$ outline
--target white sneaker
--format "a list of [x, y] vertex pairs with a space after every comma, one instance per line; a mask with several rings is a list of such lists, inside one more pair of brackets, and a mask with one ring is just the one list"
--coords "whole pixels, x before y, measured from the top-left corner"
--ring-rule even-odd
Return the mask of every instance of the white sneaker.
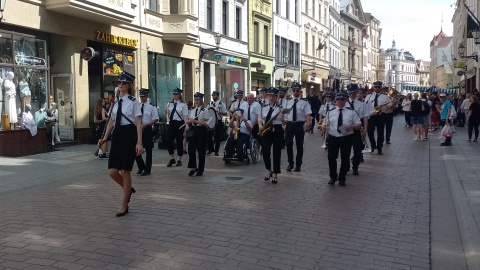
[[413, 140], [416, 141], [418, 141], [418, 139], [419, 141], [418, 136], [414, 136]]

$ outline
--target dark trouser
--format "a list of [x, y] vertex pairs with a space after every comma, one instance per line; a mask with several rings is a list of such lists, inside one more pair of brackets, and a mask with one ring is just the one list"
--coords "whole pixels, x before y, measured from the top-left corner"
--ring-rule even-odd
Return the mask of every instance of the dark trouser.
[[[308, 131], [313, 132], [313, 130], [315, 126], [315, 121], [319, 122], [318, 121], [319, 119], [319, 114], [317, 113], [312, 113], [312, 117], [310, 129], [310, 130]], [[317, 111], [318, 113], [318, 110], [314, 110]]]
[[242, 133], [239, 133], [237, 140], [234, 140], [234, 136], [232, 134], [227, 141], [226, 148], [226, 157], [232, 157], [234, 152], [234, 148], [236, 151], [237, 157], [240, 159], [244, 158], [243, 155], [243, 145], [248, 143], [250, 139], [250, 135]]
[[283, 135], [284, 131], [283, 130], [282, 125], [274, 125], [273, 128], [274, 130], [269, 132], [263, 136], [262, 140], [263, 160], [264, 158], [265, 168], [270, 171], [272, 170], [271, 158], [270, 157], [272, 145], [273, 145], [273, 173], [277, 174], [281, 172], [280, 168], [281, 154], [281, 149], [283, 142], [284, 144]]
[[174, 141], [176, 141], [176, 145], [177, 153], [178, 156], [183, 156], [183, 139], [184, 127], [180, 129], [178, 128], [185, 122], [181, 121], [170, 121], [170, 123], [167, 130], [168, 131], [167, 135], [167, 141], [168, 151], [169, 155], [173, 155], [174, 153], [175, 148]]
[[385, 114], [385, 138], [386, 142], [390, 142], [390, 139], [393, 126], [393, 120], [394, 114], [392, 113], [389, 113]]
[[464, 112], [458, 111], [457, 114], [457, 124], [459, 127], [463, 127], [465, 124], [466, 116]]
[[297, 168], [300, 168], [302, 164], [303, 153], [304, 137], [305, 135], [303, 126], [305, 122], [288, 122], [286, 126], [285, 133], [285, 138], [286, 146], [288, 161], [289, 165], [294, 165], [293, 146], [293, 140], [295, 136], [295, 139], [297, 152], [296, 159], [295, 163]]
[[411, 111], [404, 111], [405, 115], [404, 114], [406, 124], [409, 126], [412, 126], [411, 121]]
[[[350, 165], [350, 157], [351, 149], [353, 142], [353, 134], [341, 137], [336, 137], [329, 135], [328, 161], [329, 165], [329, 170], [330, 178], [334, 180], [345, 181], [346, 179], [346, 175], [349, 169]], [[337, 160], [339, 153], [339, 149], [340, 151], [341, 160], [340, 171], [337, 175]]]
[[[367, 132], [368, 134], [372, 150], [377, 149], [381, 150], [383, 146], [384, 138], [385, 119], [384, 116], [386, 114], [379, 114], [381, 115], [371, 116], [368, 122]], [[375, 129], [377, 133], [377, 142], [375, 139]]]
[[[207, 143], [207, 139], [208, 135], [207, 132], [207, 128], [203, 126], [192, 126], [189, 128], [194, 128], [195, 132], [194, 136], [188, 140], [188, 151], [189, 155], [188, 168], [194, 169], [198, 168], [199, 173], [200, 172], [204, 172]], [[198, 152], [198, 167], [196, 160], [196, 152]]]
[[146, 156], [145, 159], [145, 163], [142, 157], [142, 155], [136, 156], [136, 161], [138, 169], [148, 173], [151, 172], [152, 163], [152, 159], [153, 137], [153, 131], [151, 126], [149, 126], [144, 129], [143, 128], [142, 137], [142, 141]]
[[222, 138], [222, 130], [223, 124], [222, 120], [218, 120], [214, 130], [212, 130], [208, 131], [208, 150], [212, 152], [218, 153], [219, 151], [220, 145]]
[[474, 121], [470, 120], [468, 123], [468, 136], [470, 140], [472, 137], [472, 131], [475, 130], [475, 135], [474, 139], [478, 139], [479, 132], [479, 128], [480, 122], [478, 121]]
[[362, 152], [364, 148], [363, 139], [362, 141], [361, 131], [357, 130], [354, 130], [354, 132], [352, 140], [353, 148], [353, 153], [354, 153], [352, 161], [352, 168], [354, 169], [358, 169], [360, 162], [361, 159], [363, 155]]

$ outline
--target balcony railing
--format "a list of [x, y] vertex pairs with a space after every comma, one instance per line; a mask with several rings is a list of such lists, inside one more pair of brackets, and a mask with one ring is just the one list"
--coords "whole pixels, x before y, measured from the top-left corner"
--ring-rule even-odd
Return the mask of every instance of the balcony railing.
[[60, 13], [66, 14], [72, 16], [109, 24], [110, 25], [116, 23], [128, 23], [132, 22], [136, 15], [135, 10], [138, 5], [139, 0], [45, 0], [45, 5], [46, 9]]

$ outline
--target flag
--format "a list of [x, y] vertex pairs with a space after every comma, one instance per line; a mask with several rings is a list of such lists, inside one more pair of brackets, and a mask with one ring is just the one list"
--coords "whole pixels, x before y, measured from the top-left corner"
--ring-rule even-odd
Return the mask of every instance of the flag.
[[472, 31], [479, 30], [480, 30], [479, 24], [477, 22], [472, 15], [468, 11], [467, 26], [467, 38], [473, 38]]

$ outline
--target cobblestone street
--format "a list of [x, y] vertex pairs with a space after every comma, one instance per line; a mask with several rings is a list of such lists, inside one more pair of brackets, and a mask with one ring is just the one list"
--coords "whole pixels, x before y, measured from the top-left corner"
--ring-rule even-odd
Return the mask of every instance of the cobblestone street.
[[[358, 176], [347, 175], [347, 187], [328, 186], [328, 168], [326, 151], [320, 147], [324, 143], [318, 133], [306, 134], [304, 163], [301, 172], [286, 172], [286, 151], [282, 151], [282, 171], [277, 185], [263, 180], [265, 172], [262, 159], [258, 164], [243, 165], [236, 163], [225, 165], [220, 157], [208, 156], [204, 177], [188, 177], [185, 157], [183, 167], [166, 168], [168, 158], [165, 150], [154, 150], [154, 165], [151, 176], [133, 176], [133, 185], [137, 191], [132, 197], [129, 214], [121, 218], [114, 217], [121, 199], [121, 190], [106, 174], [106, 161], [93, 158], [94, 145], [83, 145], [64, 148], [53, 152], [20, 158], [0, 158], [0, 269], [267, 269], [431, 269], [430, 172], [432, 161], [430, 148], [436, 147], [438, 151], [451, 151], [436, 146], [441, 142], [435, 134], [428, 142], [412, 142], [411, 129], [404, 128], [402, 118], [396, 117], [391, 145], [384, 146], [384, 155], [365, 154], [365, 162], [361, 164]], [[472, 183], [479, 180], [472, 175]]]

